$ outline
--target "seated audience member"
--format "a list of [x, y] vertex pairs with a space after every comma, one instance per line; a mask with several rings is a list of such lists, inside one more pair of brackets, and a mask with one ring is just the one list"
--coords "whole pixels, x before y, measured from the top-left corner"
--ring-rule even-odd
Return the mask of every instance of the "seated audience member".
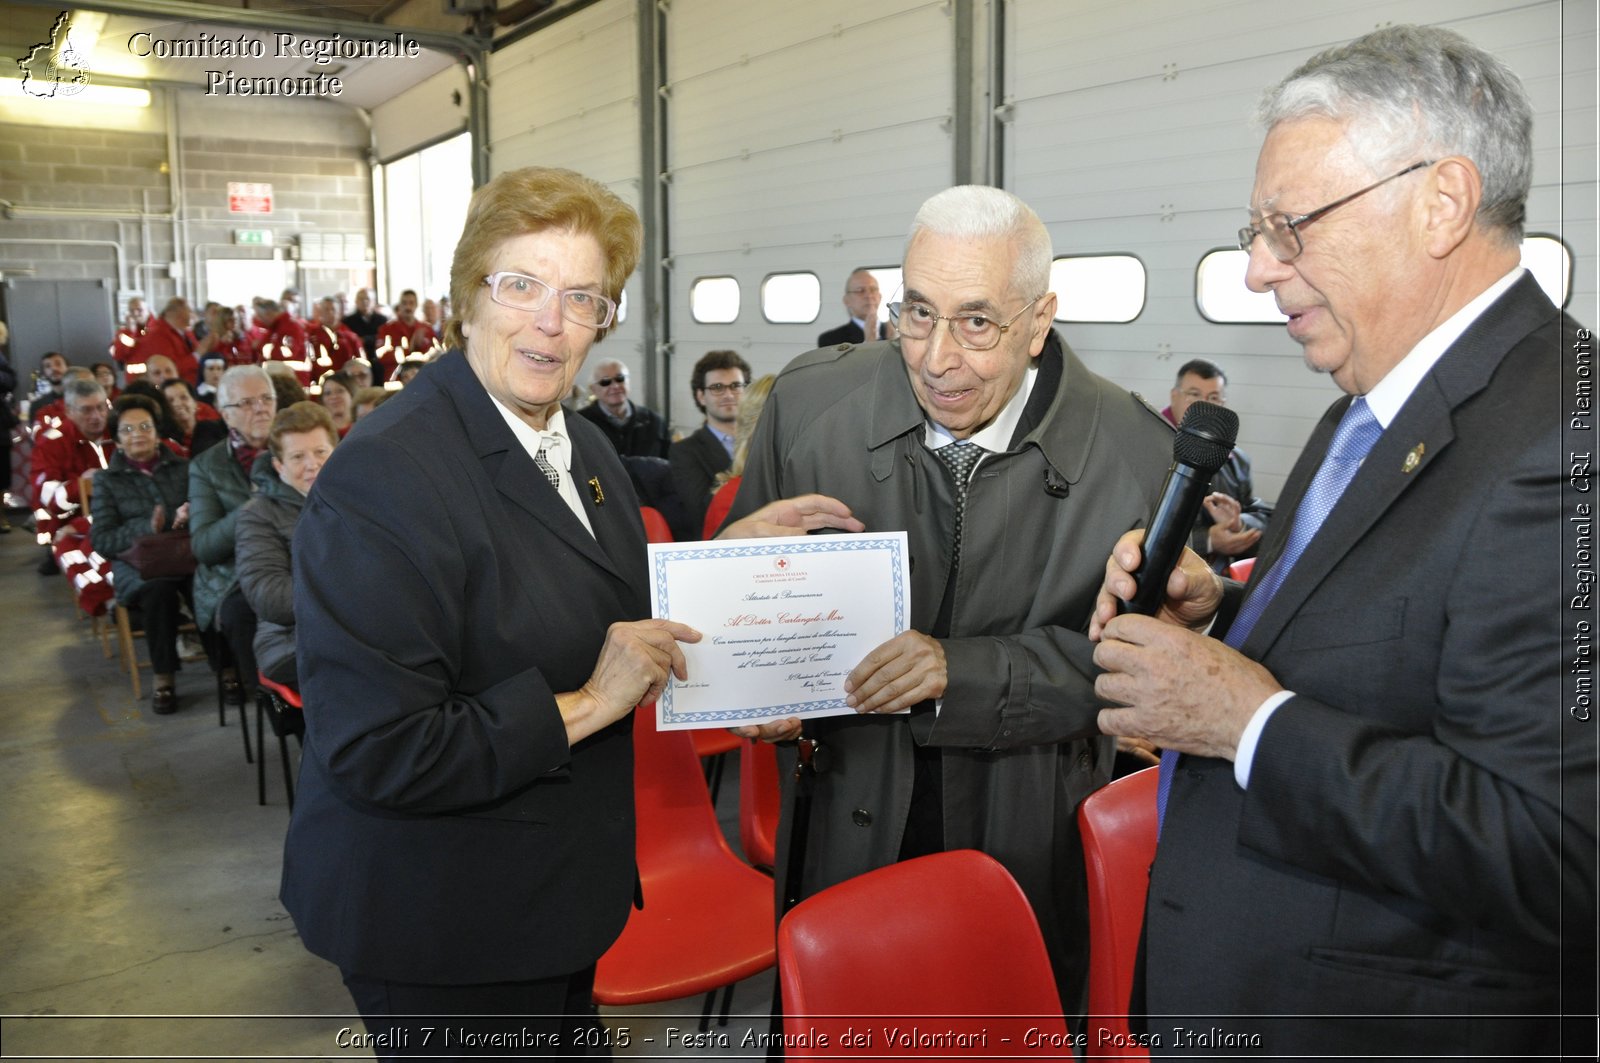
[[112, 364], [107, 362], [96, 362], [91, 364], [89, 368], [94, 377], [102, 386], [105, 390], [109, 399], [114, 402], [121, 392], [118, 383], [118, 375], [116, 367]]
[[157, 354], [170, 359], [174, 374], [193, 381], [198, 381], [198, 363], [194, 352], [195, 342], [190, 327], [193, 321], [193, 314], [186, 300], [179, 296], [168, 301], [159, 317], [151, 321], [130, 355], [128, 362], [130, 376], [137, 372], [135, 366], [149, 363]]
[[295, 371], [287, 362], [267, 362], [262, 367], [268, 374], [277, 397], [278, 408], [285, 408], [297, 402], [308, 401], [310, 397], [301, 383]]
[[738, 407], [750, 377], [749, 364], [733, 350], [710, 351], [696, 362], [691, 375], [691, 385], [695, 404], [706, 416], [706, 423], [694, 433], [672, 444], [668, 454], [679, 499], [691, 518], [691, 527], [701, 528], [715, 487], [715, 476], [731, 466]]
[[302, 323], [280, 303], [269, 299], [257, 299], [255, 303], [257, 319], [265, 329], [254, 352], [256, 362], [283, 362], [289, 364], [303, 385], [309, 384], [310, 370], [306, 360], [306, 333]]
[[145, 633], [154, 678], [151, 707], [159, 715], [176, 711], [175, 673], [181, 666], [177, 643], [181, 609], [191, 594], [190, 577], [145, 578], [132, 564], [121, 558], [137, 538], [167, 529], [184, 530], [189, 520], [187, 462], [163, 445], [158, 429], [158, 410], [153, 401], [142, 395], [125, 395], [115, 403], [112, 424], [118, 447], [107, 468], [95, 476], [91, 505], [93, 518], [91, 534], [95, 551], [110, 560], [117, 602], [135, 614]]
[[706, 513], [702, 534], [705, 539], [712, 539], [726, 518], [739, 487], [747, 457], [751, 437], [776, 377], [768, 373], [750, 385], [740, 403], [738, 410], [734, 452], [731, 466], [716, 476], [717, 487]]
[[252, 478], [258, 492], [240, 510], [236, 526], [237, 571], [242, 594], [258, 620], [253, 646], [260, 673], [278, 683], [297, 688], [294, 649], [293, 593], [291, 547], [294, 530], [310, 487], [339, 439], [327, 408], [305, 401], [276, 414], [269, 436], [271, 462], [257, 460]]
[[409, 383], [429, 362], [430, 358], [419, 356], [412, 356], [407, 358], [402, 362], [395, 375], [396, 382], [403, 386]]
[[[1250, 459], [1236, 447], [1214, 476], [1189, 544], [1215, 572], [1224, 573], [1233, 561], [1256, 555], [1257, 546], [1273, 510], [1273, 505], [1253, 495]], [[1190, 405], [1199, 400], [1225, 406], [1227, 380], [1220, 367], [1204, 359], [1194, 359], [1185, 363], [1178, 371], [1169, 406], [1161, 413], [1174, 426], [1180, 424]]]
[[209, 447], [189, 464], [189, 476], [193, 551], [197, 562], [194, 583], [194, 613], [201, 632], [219, 630], [223, 637], [213, 660], [220, 670], [229, 700], [243, 700], [244, 683], [253, 683], [257, 670], [252, 647], [256, 619], [239, 589], [235, 563], [236, 513], [250, 497], [253, 463], [266, 446], [276, 409], [276, 395], [271, 378], [261, 366], [236, 366], [225, 372], [220, 388], [221, 410], [230, 432], [226, 444]]
[[174, 434], [168, 438], [169, 445], [181, 457], [191, 459], [210, 446], [227, 438], [227, 427], [220, 414], [212, 406], [197, 401], [194, 388], [184, 380], [171, 380], [162, 385], [161, 392], [170, 411]]
[[363, 358], [352, 358], [345, 366], [343, 371], [350, 379], [357, 390], [375, 386], [382, 387], [381, 383], [375, 381], [372, 364]]
[[363, 387], [356, 392], [355, 409], [355, 420], [360, 420], [398, 392], [380, 387]]
[[46, 410], [63, 402], [63, 385], [69, 366], [66, 356], [54, 351], [42, 354], [33, 393], [29, 398], [28, 417], [31, 422], [37, 424], [41, 423]]
[[631, 400], [629, 393], [629, 370], [623, 362], [613, 359], [603, 359], [595, 364], [588, 387], [595, 401], [576, 412], [601, 428], [620, 455], [666, 458], [672, 441], [666, 423], [658, 413]]
[[201, 358], [201, 382], [197, 389], [197, 397], [215, 410], [217, 387], [223, 374], [230, 364], [224, 355], [213, 353]]
[[128, 299], [127, 312], [108, 349], [108, 355], [119, 364], [125, 365], [149, 323], [150, 315], [143, 298], [135, 296]]
[[328, 373], [321, 381], [320, 403], [329, 414], [339, 438], [343, 438], [354, 424], [354, 409], [356, 388], [350, 378], [340, 373]]
[[46, 555], [39, 567], [40, 574], [53, 574], [59, 569], [50, 550], [58, 532], [67, 533], [69, 523], [80, 513], [79, 478], [88, 471], [107, 468], [115, 444], [108, 431], [108, 402], [103, 388], [85, 371], [65, 383], [64, 416], [43, 427], [37, 432], [31, 459], [32, 504], [39, 543], [46, 548]]
[[424, 355], [433, 351], [438, 344], [438, 336], [427, 322], [418, 317], [418, 297], [415, 291], [408, 289], [402, 292], [395, 306], [396, 318], [380, 327], [377, 334], [377, 347], [375, 351], [374, 372], [384, 381], [391, 379], [401, 361], [414, 354]]
[[225, 365], [253, 364], [255, 359], [248, 339], [240, 327], [235, 309], [217, 304], [209, 304], [205, 316], [207, 327], [206, 335], [197, 343], [195, 353], [201, 364], [201, 375], [203, 381], [205, 361], [209, 358], [220, 357]]
[[313, 316], [307, 330], [313, 374], [319, 376], [328, 372], [340, 372], [349, 360], [365, 353], [361, 338], [340, 320], [334, 298], [326, 297], [313, 304]]
[[369, 289], [362, 288], [355, 295], [355, 310], [343, 318], [341, 322], [360, 338], [367, 357], [375, 355], [378, 329], [389, 320], [374, 308], [372, 295]]
[[177, 363], [172, 359], [162, 354], [153, 354], [144, 363], [142, 376], [135, 378], [149, 383], [159, 389], [167, 380], [182, 379]]

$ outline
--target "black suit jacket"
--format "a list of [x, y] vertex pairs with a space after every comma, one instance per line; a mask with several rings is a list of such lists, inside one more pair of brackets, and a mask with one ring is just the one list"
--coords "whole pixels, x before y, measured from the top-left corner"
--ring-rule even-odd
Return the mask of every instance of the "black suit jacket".
[[[1560, 681], [1575, 652], [1561, 640], [1562, 512], [1561, 368], [1577, 328], [1526, 275], [1474, 323], [1420, 382], [1241, 647], [1296, 694], [1269, 719], [1256, 751], [1248, 791], [1237, 787], [1230, 761], [1185, 756], [1178, 763], [1147, 902], [1146, 1002], [1152, 1015], [1150, 1030], [1161, 1034], [1176, 1026], [1262, 1034], [1261, 1053], [1461, 1054], [1470, 1057], [1554, 1051], [1556, 1011], [1564, 934], [1577, 968], [1593, 973], [1595, 732], [1563, 711]], [[1258, 583], [1283, 548], [1295, 512], [1349, 399], [1330, 408], [1291, 474], [1252, 578]], [[1562, 804], [1564, 784], [1589, 795]]]
[[[817, 344], [819, 348], [832, 346], [842, 343], [860, 344], [865, 341], [865, 331], [852, 320], [836, 328], [824, 332], [819, 335]], [[878, 334], [876, 338], [882, 339], [886, 330], [881, 322], [877, 329]]]
[[[297, 527], [293, 548], [298, 656], [307, 727], [301, 784], [286, 843], [282, 898], [308, 948], [350, 972], [390, 980], [452, 984], [531, 979], [577, 971], [596, 960], [622, 930], [634, 891], [631, 717], [569, 748], [554, 694], [577, 689], [589, 678], [610, 623], [648, 616], [644, 533], [628, 478], [609, 443], [583, 418], [565, 419], [575, 452], [573, 474], [595, 535], [591, 536], [541, 475], [459, 352], [450, 352], [351, 432], [319, 476]], [[591, 476], [601, 481], [604, 505], [586, 485]]]
[[693, 529], [702, 529], [706, 512], [717, 485], [715, 479], [717, 474], [731, 467], [732, 459], [720, 440], [704, 424], [699, 430], [672, 445], [668, 456], [678, 497]]

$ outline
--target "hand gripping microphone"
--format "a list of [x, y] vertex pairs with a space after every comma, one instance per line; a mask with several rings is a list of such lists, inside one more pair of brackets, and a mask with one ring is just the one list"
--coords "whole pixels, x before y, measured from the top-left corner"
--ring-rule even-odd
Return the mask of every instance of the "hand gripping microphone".
[[1226, 461], [1234, 446], [1238, 427], [1238, 415], [1225, 407], [1198, 400], [1188, 407], [1174, 440], [1174, 459], [1159, 497], [1147, 523], [1140, 567], [1133, 573], [1138, 586], [1133, 598], [1123, 603], [1123, 611], [1143, 615], [1154, 615], [1163, 601], [1167, 580], [1186, 546], [1213, 476]]

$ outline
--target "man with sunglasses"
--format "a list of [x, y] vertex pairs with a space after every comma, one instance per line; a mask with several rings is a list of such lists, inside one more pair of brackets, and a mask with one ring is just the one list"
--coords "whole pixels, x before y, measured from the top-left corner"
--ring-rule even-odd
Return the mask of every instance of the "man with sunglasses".
[[623, 361], [604, 359], [596, 363], [589, 386], [594, 401], [577, 412], [602, 430], [620, 455], [659, 458], [667, 458], [671, 440], [665, 422], [658, 413], [631, 400], [629, 396], [629, 372]]
[[772, 740], [800, 739], [809, 775], [786, 784], [778, 881], [782, 904], [900, 859], [970, 847], [993, 855], [1016, 877], [1039, 918], [1069, 1022], [1086, 1010], [1087, 935], [1084, 872], [1075, 815], [1079, 802], [1110, 779], [1114, 743], [1098, 734], [1087, 622], [1104, 567], [1100, 552], [1149, 514], [1172, 454], [1172, 431], [1152, 408], [1087, 369], [1052, 327], [1057, 297], [1049, 291], [1050, 235], [1037, 215], [1016, 197], [995, 188], [962, 185], [924, 202], [910, 228], [901, 299], [890, 304], [898, 340], [821, 348], [791, 362], [775, 383], [750, 445], [744, 478], [724, 537], [788, 530], [773, 523], [769, 503], [815, 493], [838, 499], [871, 532], [908, 532], [912, 628], [853, 663], [846, 687], [858, 713], [807, 722], [787, 721], [745, 731]]
[[[1596, 740], [1593, 719], [1574, 717], [1562, 683], [1583, 661], [1562, 628], [1569, 609], [1564, 526], [1563, 363], [1589, 341], [1518, 263], [1532, 164], [1532, 109], [1520, 82], [1501, 62], [1450, 31], [1401, 25], [1314, 56], [1266, 96], [1250, 223], [1241, 233], [1251, 289], [1272, 292], [1310, 368], [1330, 375], [1345, 393], [1327, 412], [1289, 476], [1248, 587], [1222, 581], [1190, 552], [1170, 581], [1160, 617], [1117, 616], [1116, 600], [1132, 594], [1137, 537], [1118, 542], [1096, 612], [1100, 693], [1115, 706], [1101, 714], [1104, 730], [1162, 746], [1161, 829], [1146, 905], [1144, 979], [1134, 988], [1156, 1036], [1180, 1027], [1267, 1057], [1594, 1058]], [[1589, 1013], [1563, 1033], [1561, 1011]]]

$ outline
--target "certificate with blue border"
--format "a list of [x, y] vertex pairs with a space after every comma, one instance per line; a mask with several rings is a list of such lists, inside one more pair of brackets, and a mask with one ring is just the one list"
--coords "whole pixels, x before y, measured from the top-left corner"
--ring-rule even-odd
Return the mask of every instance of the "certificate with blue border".
[[855, 711], [845, 703], [844, 679], [871, 650], [907, 629], [910, 605], [906, 534], [902, 533], [844, 534], [649, 545], [653, 616], [686, 623], [703, 633], [699, 644], [680, 643], [687, 662], [688, 680], [672, 679], [657, 701], [658, 727], [665, 730], [739, 726], [776, 720], [845, 714]]

